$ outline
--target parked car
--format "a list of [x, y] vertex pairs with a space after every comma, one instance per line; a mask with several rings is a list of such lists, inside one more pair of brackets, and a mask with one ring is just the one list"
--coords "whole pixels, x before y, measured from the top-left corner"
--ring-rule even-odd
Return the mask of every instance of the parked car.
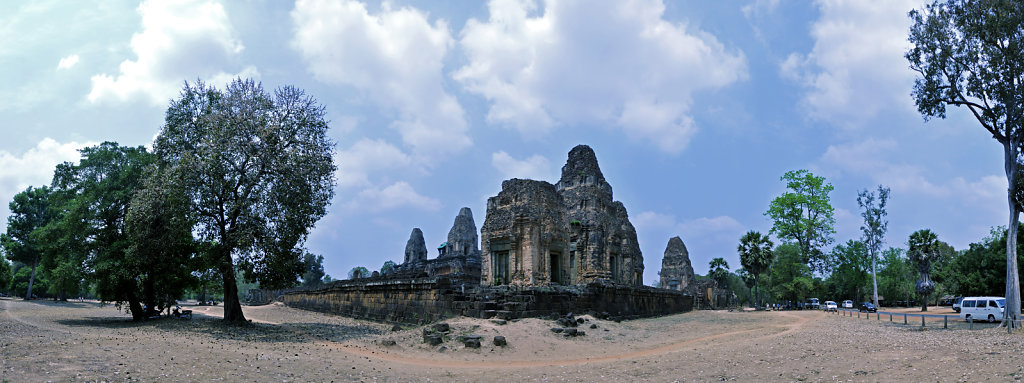
[[857, 310], [871, 313], [869, 312], [877, 312], [877, 308], [873, 303], [869, 302], [862, 302]]
[[1005, 307], [1005, 298], [1001, 297], [965, 297], [961, 302], [961, 306], [960, 317], [965, 320], [969, 319], [978, 320], [986, 320], [990, 322], [994, 322], [998, 319], [1002, 318]]
[[807, 303], [805, 304], [805, 308], [812, 309], [818, 309], [820, 308], [820, 304], [818, 298], [809, 298]]
[[842, 307], [845, 309], [850, 309], [854, 308], [853, 301], [851, 300], [846, 300], [842, 302]]
[[952, 305], [953, 310], [958, 313], [962, 312], [961, 311], [961, 303], [963, 299], [963, 297], [956, 297], [953, 304]]
[[823, 307], [823, 308], [826, 312], [837, 311], [838, 308], [836, 302], [832, 301], [826, 301], [824, 306]]

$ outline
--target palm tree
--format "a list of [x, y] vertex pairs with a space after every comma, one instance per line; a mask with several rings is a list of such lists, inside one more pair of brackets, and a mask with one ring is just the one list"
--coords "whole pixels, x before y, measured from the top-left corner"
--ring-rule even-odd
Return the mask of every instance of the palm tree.
[[908, 241], [909, 248], [908, 253], [909, 258], [917, 267], [920, 274], [920, 277], [915, 286], [917, 292], [923, 296], [922, 311], [927, 311], [928, 296], [935, 290], [935, 286], [934, 282], [930, 280], [930, 273], [931, 263], [940, 258], [939, 245], [936, 234], [927, 229], [922, 229], [911, 234]]
[[[755, 291], [754, 296], [758, 297], [759, 276], [768, 270], [774, 258], [773, 247], [774, 245], [767, 236], [755, 231], [750, 231], [741, 237], [737, 250], [740, 256], [741, 263], [743, 267], [754, 279], [754, 287]], [[759, 300], [755, 303], [760, 305]]]

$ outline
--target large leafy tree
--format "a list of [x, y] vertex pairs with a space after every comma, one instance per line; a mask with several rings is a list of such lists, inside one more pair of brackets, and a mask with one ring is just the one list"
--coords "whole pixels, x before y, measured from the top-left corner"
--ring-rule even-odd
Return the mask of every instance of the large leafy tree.
[[889, 197], [890, 189], [879, 184], [877, 194], [866, 189], [858, 192], [857, 203], [862, 210], [861, 214], [865, 223], [861, 226], [862, 240], [867, 249], [867, 255], [871, 261], [872, 287], [872, 301], [878, 307], [878, 294], [877, 267], [878, 259], [887, 229], [886, 213], [886, 205]]
[[[968, 248], [953, 257], [951, 263], [945, 267], [946, 278], [946, 284], [955, 287], [958, 294], [967, 296], [971, 295], [980, 296], [994, 295], [998, 291], [1005, 287], [1005, 276], [1002, 271], [1006, 265], [1005, 251], [1007, 230], [1001, 227], [993, 229], [987, 237], [978, 242], [970, 244]], [[1018, 261], [1018, 272], [1024, 271], [1024, 264], [1020, 261], [1024, 254], [1024, 230], [1019, 229], [1017, 233]]]
[[774, 245], [768, 237], [756, 231], [749, 231], [741, 237], [737, 250], [739, 254], [742, 267], [750, 277], [752, 283], [747, 287], [753, 287], [755, 304], [760, 305], [758, 292], [759, 288], [758, 283], [759, 278], [767, 271], [774, 259], [774, 253], [772, 249]]
[[[183, 190], [175, 186], [182, 184], [172, 179], [179, 174], [167, 174], [166, 170], [152, 166], [147, 169], [148, 174], [139, 189], [134, 195], [126, 214], [126, 236], [129, 243], [120, 262], [132, 278], [107, 287], [137, 287], [142, 301], [151, 307], [167, 308], [185, 294], [186, 289], [197, 283], [197, 278], [192, 274], [202, 262], [198, 244], [193, 239], [191, 230], [192, 224], [187, 197]], [[115, 297], [130, 296], [122, 292], [115, 292]]]
[[182, 176], [177, 179], [189, 200], [196, 224], [194, 231], [202, 241], [211, 244], [210, 253], [222, 278], [224, 290], [224, 320], [244, 324], [245, 320], [238, 297], [235, 263], [243, 270], [246, 278], [258, 282], [262, 288], [277, 288], [294, 285], [303, 271], [301, 247], [314, 224], [326, 214], [326, 208], [334, 194], [333, 144], [326, 135], [328, 127], [323, 106], [299, 89], [287, 86], [277, 89], [272, 96], [254, 81], [238, 79], [219, 90], [199, 82], [185, 85], [179, 98], [172, 101], [166, 113], [164, 125], [155, 142], [159, 167], [176, 169]]
[[830, 262], [833, 266], [826, 282], [832, 292], [840, 297], [853, 299], [859, 301], [863, 299], [866, 294], [865, 288], [867, 284], [869, 263], [868, 248], [864, 242], [851, 240], [843, 244], [837, 244], [830, 253]]
[[922, 229], [911, 234], [908, 241], [908, 256], [912, 263], [917, 267], [919, 274], [919, 278], [915, 285], [915, 289], [922, 297], [922, 311], [927, 311], [928, 298], [935, 289], [935, 285], [930, 276], [932, 263], [940, 257], [939, 246], [939, 242], [936, 234], [927, 229]]
[[16, 195], [9, 205], [10, 213], [6, 233], [0, 234], [0, 243], [8, 259], [32, 266], [28, 278], [25, 299], [31, 299], [33, 287], [36, 277], [36, 272], [43, 254], [42, 246], [37, 235], [33, 236], [34, 232], [48, 223], [52, 217], [52, 213], [49, 208], [51, 190], [46, 186], [39, 188], [30, 187]]
[[770, 268], [769, 277], [773, 295], [778, 300], [784, 300], [799, 301], [807, 297], [809, 293], [815, 290], [815, 283], [812, 272], [807, 264], [803, 262], [799, 247], [794, 243], [785, 243], [777, 246], [774, 251], [776, 256], [775, 260]]
[[[146, 178], [146, 170], [154, 161], [154, 156], [144, 147], [125, 147], [113, 142], [105, 142], [99, 145], [82, 149], [79, 164], [67, 162], [57, 166], [53, 181], [52, 208], [60, 211], [59, 216], [39, 231], [45, 240], [47, 257], [58, 274], [50, 273], [51, 287], [67, 294], [75, 289], [83, 276], [87, 276], [95, 285], [97, 295], [100, 300], [114, 303], [119, 306], [126, 305], [135, 320], [144, 319], [149, 313], [144, 312], [144, 304], [154, 308], [166, 302], [162, 293], [157, 300], [155, 290], [170, 286], [158, 275], [166, 270], [160, 264], [177, 262], [173, 259], [161, 257], [148, 261], [136, 249], [146, 245], [139, 237], [129, 237], [130, 231], [141, 229], [142, 221], [129, 225], [128, 218], [135, 195], [146, 197], [147, 193], [139, 193]], [[174, 249], [178, 244], [167, 242], [156, 245]]]
[[886, 299], [890, 306], [893, 302], [900, 301], [908, 301], [913, 297], [915, 285], [914, 281], [917, 275], [914, 266], [911, 262], [905, 255], [905, 250], [901, 248], [890, 248], [882, 252], [881, 261], [881, 266], [878, 274], [879, 280], [879, 291]]
[[825, 181], [824, 177], [818, 177], [806, 170], [787, 171], [780, 179], [786, 182], [788, 191], [774, 199], [765, 215], [773, 220], [771, 232], [784, 241], [795, 243], [799, 250], [802, 262], [806, 263], [813, 271], [826, 272], [828, 268], [827, 256], [822, 249], [833, 242], [835, 220], [833, 214], [834, 210], [830, 203], [829, 193], [833, 190], [833, 186]]
[[1002, 145], [1004, 156], [1004, 169], [1008, 184], [1009, 227], [1010, 233], [1006, 248], [1005, 291], [1006, 303], [1003, 325], [1012, 329], [1020, 326], [1021, 305], [1019, 275], [1017, 271], [1016, 238], [1020, 208], [1015, 200], [1018, 184], [1017, 179], [1021, 147], [1024, 142], [1024, 129], [1021, 125], [1024, 111], [1024, 4], [1016, 0], [935, 0], [923, 9], [911, 11], [909, 15], [913, 21], [909, 36], [912, 47], [905, 55], [912, 69], [919, 73], [912, 93], [919, 110], [925, 118], [945, 118], [948, 106], [967, 108], [987, 132]]
[[324, 256], [320, 255], [316, 255], [307, 252], [303, 256], [303, 262], [305, 270], [302, 276], [302, 285], [308, 287], [317, 286], [323, 284], [323, 278], [326, 274], [323, 265]]

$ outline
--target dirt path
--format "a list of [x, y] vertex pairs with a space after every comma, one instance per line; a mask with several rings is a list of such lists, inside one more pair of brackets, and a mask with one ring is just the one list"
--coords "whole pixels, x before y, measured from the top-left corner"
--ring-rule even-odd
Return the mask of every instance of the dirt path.
[[585, 317], [586, 336], [567, 338], [550, 332], [552, 321], [532, 318], [503, 324], [472, 318], [452, 318], [450, 338], [473, 333], [488, 339], [500, 335], [510, 340], [506, 348], [486, 344], [477, 350], [447, 339], [443, 348], [422, 343], [421, 327], [393, 330], [391, 326], [272, 305], [244, 308], [254, 326], [227, 326], [219, 321], [221, 307], [193, 306], [196, 319], [132, 322], [125, 313], [94, 303], [59, 303], [0, 299], [0, 381], [359, 381], [394, 382], [421, 381], [466, 382], [521, 381], [551, 382], [686, 381], [1019, 381], [1024, 375], [1018, 356], [1024, 355], [1024, 332], [1011, 335], [994, 328], [926, 327], [812, 312], [745, 312], [703, 311], [617, 323]]
[[[282, 326], [308, 339], [318, 345], [348, 353], [357, 356], [421, 367], [470, 369], [529, 368], [580, 365], [591, 363], [614, 362], [648, 357], [685, 350], [691, 350], [715, 343], [742, 341], [746, 342], [764, 338], [772, 338], [795, 332], [805, 325], [811, 318], [783, 312], [775, 312], [774, 315], [793, 319], [793, 322], [782, 324], [769, 324], [750, 329], [731, 331], [679, 341], [653, 348], [618, 354], [581, 358], [530, 360], [474, 361], [447, 360], [435, 358], [423, 358], [365, 346], [352, 342], [335, 342], [318, 340], [287, 324], [255, 319], [251, 321]], [[209, 307], [202, 310], [205, 315], [222, 317], [222, 313], [211, 312]], [[769, 333], [752, 336], [738, 337], [740, 335], [756, 334], [765, 331]], [[813, 316], [816, 319], [825, 315], [816, 311]], [[772, 333], [772, 329], [784, 328], [784, 330]], [[257, 313], [250, 309], [250, 317]], [[728, 338], [736, 338], [723, 341]]]

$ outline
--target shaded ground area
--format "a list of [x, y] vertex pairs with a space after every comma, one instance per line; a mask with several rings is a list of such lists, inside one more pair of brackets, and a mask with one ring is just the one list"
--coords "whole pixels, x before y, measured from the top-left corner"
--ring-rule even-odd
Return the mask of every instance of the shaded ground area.
[[[485, 320], [462, 318], [451, 319], [452, 335], [443, 345], [445, 350], [423, 344], [420, 327], [392, 331], [391, 326], [293, 309], [278, 305], [243, 308], [254, 325], [246, 327], [225, 326], [219, 321], [220, 307], [191, 307], [196, 314], [193, 320], [161, 319], [138, 324], [113, 307], [89, 303], [60, 303], [1, 299], [0, 304], [0, 380], [17, 381], [439, 381], [889, 381], [1012, 381], [1021, 379], [1024, 334], [1009, 335], [992, 325], [944, 330], [939, 326], [903, 325], [882, 320], [827, 314], [819, 311], [777, 312], [741, 312], [705, 311], [617, 323], [584, 316], [586, 336], [567, 338], [552, 332], [553, 320], [527, 319], [502, 325]], [[481, 334], [482, 348], [469, 350], [453, 339], [459, 334]], [[492, 345], [494, 335], [506, 336], [509, 343], [505, 348]]]

